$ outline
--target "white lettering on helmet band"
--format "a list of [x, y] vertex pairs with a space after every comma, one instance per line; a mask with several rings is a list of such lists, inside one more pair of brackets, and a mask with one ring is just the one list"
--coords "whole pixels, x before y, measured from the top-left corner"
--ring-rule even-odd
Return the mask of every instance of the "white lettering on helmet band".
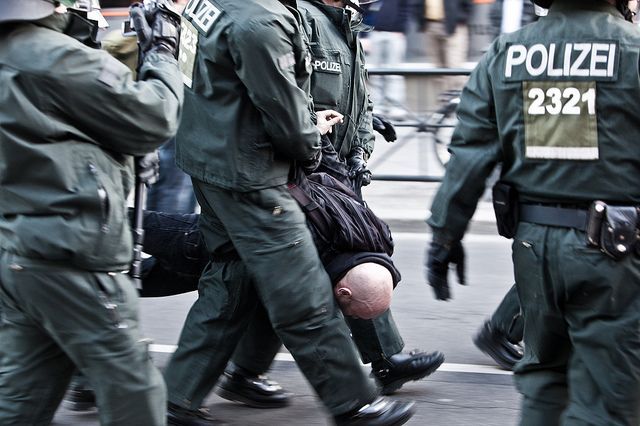
[[606, 79], [615, 79], [618, 49], [616, 42], [599, 42], [581, 43], [551, 43], [547, 45], [538, 43], [530, 46], [515, 43], [507, 48], [504, 74], [505, 79], [524, 80], [539, 77], [543, 78], [552, 77], [580, 77]]

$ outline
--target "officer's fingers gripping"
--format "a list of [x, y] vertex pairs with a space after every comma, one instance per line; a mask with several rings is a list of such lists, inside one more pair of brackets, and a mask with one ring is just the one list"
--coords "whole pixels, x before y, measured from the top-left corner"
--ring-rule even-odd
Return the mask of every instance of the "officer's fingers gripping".
[[327, 122], [319, 117], [318, 118], [316, 126], [316, 127], [321, 135], [324, 135], [328, 133], [331, 133], [332, 126], [328, 124], [327, 123]]
[[344, 116], [334, 111], [330, 110], [326, 110], [317, 112], [317, 122], [316, 126], [319, 131], [321, 135], [332, 132], [332, 127], [336, 124], [342, 122]]
[[134, 3], [130, 8], [129, 13], [133, 27], [136, 33], [139, 42], [143, 50], [144, 50], [150, 45], [152, 37], [152, 30], [149, 24], [145, 15], [145, 11], [144, 6], [140, 3]]
[[372, 174], [370, 170], [366, 169], [365, 169], [360, 172], [361, 178], [361, 186], [366, 186], [370, 184], [371, 182]]
[[323, 110], [316, 113], [318, 117], [321, 117], [329, 121], [334, 121], [333, 125], [334, 124], [340, 123], [344, 120], [344, 115], [334, 110]]
[[343, 122], [343, 120], [342, 116], [337, 116], [329, 119], [329, 120], [326, 122], [332, 126]]
[[154, 152], [146, 154], [144, 156], [136, 158], [136, 173], [139, 180], [149, 186], [157, 182], [159, 178], [160, 168], [160, 161], [158, 151], [154, 151]]

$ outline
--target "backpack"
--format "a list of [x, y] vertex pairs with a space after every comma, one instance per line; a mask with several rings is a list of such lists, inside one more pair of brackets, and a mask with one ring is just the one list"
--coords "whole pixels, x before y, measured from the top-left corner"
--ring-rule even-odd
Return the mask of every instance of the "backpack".
[[294, 199], [298, 202], [306, 216], [323, 261], [336, 253], [353, 252], [364, 252], [385, 253], [389, 256], [393, 255], [394, 245], [390, 230], [387, 224], [373, 213], [364, 202], [359, 200], [355, 193], [348, 187], [329, 174], [321, 172], [307, 175], [300, 173], [296, 174], [295, 181], [288, 184], [289, 191]]

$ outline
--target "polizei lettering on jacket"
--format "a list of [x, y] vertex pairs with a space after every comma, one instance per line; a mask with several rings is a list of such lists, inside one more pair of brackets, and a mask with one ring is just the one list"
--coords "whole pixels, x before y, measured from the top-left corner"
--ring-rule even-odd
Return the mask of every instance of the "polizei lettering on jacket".
[[324, 59], [314, 59], [312, 63], [314, 71], [319, 72], [324, 72], [338, 74], [342, 73], [342, 68], [339, 62], [332, 61]]
[[184, 10], [184, 14], [188, 17], [198, 30], [207, 35], [213, 24], [221, 14], [221, 10], [216, 7], [213, 3], [208, 0], [190, 0]]
[[521, 44], [513, 44], [508, 46], [506, 54], [504, 76], [506, 80], [554, 79], [565, 77], [574, 79], [607, 80], [612, 80], [616, 78], [617, 74], [619, 50], [617, 42], [609, 41], [601, 41], [599, 42], [573, 42], [542, 44], [535, 44], [528, 46]]

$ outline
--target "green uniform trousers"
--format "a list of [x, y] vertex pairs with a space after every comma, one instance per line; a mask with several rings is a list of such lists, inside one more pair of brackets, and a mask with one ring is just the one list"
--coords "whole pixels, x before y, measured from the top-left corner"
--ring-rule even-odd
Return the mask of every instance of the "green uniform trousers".
[[520, 303], [515, 283], [506, 294], [490, 318], [490, 322], [493, 328], [501, 332], [511, 343], [516, 344], [521, 343], [523, 336], [524, 322], [521, 313]]
[[28, 259], [5, 253], [0, 253], [0, 424], [4, 426], [13, 425], [46, 425], [50, 424], [76, 366], [88, 379], [96, 394], [100, 425], [164, 425], [166, 421], [166, 393], [162, 376], [153, 365], [147, 351], [147, 344], [139, 337], [137, 292], [128, 275], [120, 273], [93, 272], [71, 269], [58, 263]]
[[[351, 317], [345, 317], [351, 331], [352, 337], [360, 353], [362, 360], [365, 364], [382, 360], [402, 351], [404, 344], [390, 310], [388, 310], [380, 316], [371, 320], [355, 319]], [[255, 374], [263, 374], [268, 370], [281, 345], [280, 341], [267, 320], [262, 319], [258, 313], [250, 325], [235, 351], [231, 361], [236, 365]], [[266, 318], [266, 312], [263, 318]]]
[[634, 253], [619, 261], [615, 261], [594, 248], [585, 247], [586, 233], [570, 228], [550, 227], [520, 222], [513, 244], [513, 255], [516, 283], [524, 318], [524, 358], [514, 368], [516, 384], [523, 397], [520, 425], [620, 425], [637, 426], [640, 422], [640, 258]]
[[347, 327], [334, 299], [329, 279], [320, 261], [304, 216], [284, 185], [250, 192], [229, 191], [194, 179], [194, 189], [202, 210], [199, 223], [207, 248], [215, 259], [234, 248], [242, 261], [214, 261], [207, 266], [200, 280], [198, 298], [187, 316], [178, 347], [167, 368], [165, 376], [171, 402], [192, 409], [198, 408], [222, 372], [260, 304], [264, 307], [275, 332], [288, 349], [324, 404], [333, 415], [341, 414], [371, 402], [377, 396], [377, 388], [361, 366]]

